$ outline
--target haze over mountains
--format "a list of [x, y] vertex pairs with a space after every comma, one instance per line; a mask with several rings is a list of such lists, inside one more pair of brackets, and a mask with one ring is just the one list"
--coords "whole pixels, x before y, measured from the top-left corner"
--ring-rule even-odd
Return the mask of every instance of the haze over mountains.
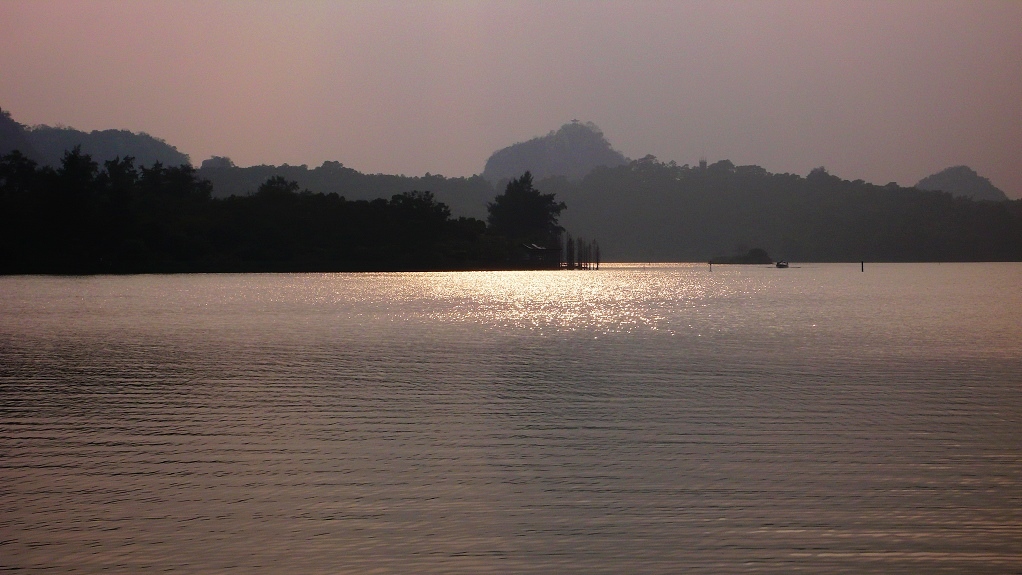
[[[482, 175], [452, 178], [431, 174], [417, 176], [365, 174], [332, 160], [315, 167], [289, 165], [237, 167], [226, 156], [206, 159], [195, 175], [210, 182], [213, 198], [251, 195], [272, 177], [294, 183], [295, 190], [359, 200], [388, 199], [411, 191], [432, 192], [436, 200], [449, 206], [453, 215], [484, 220], [488, 205], [502, 189], [504, 180], [532, 171], [537, 189], [567, 203], [560, 222], [569, 233], [599, 240], [606, 261], [695, 261], [762, 248], [775, 258], [797, 261], [951, 261], [1022, 259], [1022, 200], [1010, 201], [985, 178], [962, 165], [923, 179], [916, 188], [844, 180], [819, 167], [807, 175], [772, 173], [757, 165], [736, 165], [727, 159], [693, 166], [661, 161], [652, 156], [630, 161], [614, 149], [596, 125], [574, 121], [548, 134], [498, 150], [488, 160]], [[53, 165], [56, 147], [78, 144], [98, 162], [129, 155], [137, 158], [136, 165], [187, 163], [187, 156], [152, 136], [121, 131], [83, 132], [60, 128], [25, 129], [6, 114], [0, 114], [0, 153], [27, 145], [26, 155], [45, 165]]]

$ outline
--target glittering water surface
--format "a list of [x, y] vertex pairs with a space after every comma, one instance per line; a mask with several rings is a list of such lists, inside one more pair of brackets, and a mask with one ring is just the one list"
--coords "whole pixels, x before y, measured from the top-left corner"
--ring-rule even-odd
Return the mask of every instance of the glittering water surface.
[[1022, 564], [1022, 264], [866, 265], [830, 264], [777, 269], [743, 266], [609, 266], [597, 272], [549, 272], [0, 278], [0, 569], [32, 573], [757, 573], [1018, 573]]

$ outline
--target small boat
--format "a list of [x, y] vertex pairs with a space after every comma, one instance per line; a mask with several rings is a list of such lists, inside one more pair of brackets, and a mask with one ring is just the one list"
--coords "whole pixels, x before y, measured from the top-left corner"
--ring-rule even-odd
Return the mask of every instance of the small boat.
[[776, 264], [775, 264], [777, 268], [788, 268], [789, 266], [788, 262], [783, 260], [781, 261], [777, 261]]

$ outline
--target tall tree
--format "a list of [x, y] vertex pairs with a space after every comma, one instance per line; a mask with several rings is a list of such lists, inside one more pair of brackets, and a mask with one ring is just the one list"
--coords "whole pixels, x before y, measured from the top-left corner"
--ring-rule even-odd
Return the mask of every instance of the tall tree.
[[522, 176], [509, 182], [503, 194], [496, 197], [493, 202], [488, 204], [488, 222], [492, 232], [516, 240], [538, 243], [551, 243], [563, 229], [558, 223], [559, 215], [567, 206], [562, 202], [557, 202], [554, 194], [544, 194], [534, 188], [531, 172], [526, 171]]

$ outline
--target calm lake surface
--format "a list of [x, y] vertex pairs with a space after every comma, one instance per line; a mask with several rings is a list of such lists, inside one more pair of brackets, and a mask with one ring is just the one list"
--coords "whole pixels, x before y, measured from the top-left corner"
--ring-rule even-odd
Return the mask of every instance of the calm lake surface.
[[679, 573], [1022, 573], [1022, 264], [866, 264], [796, 265], [790, 268], [702, 265], [607, 266], [597, 272], [221, 275], [0, 278], [0, 569], [32, 573]]

